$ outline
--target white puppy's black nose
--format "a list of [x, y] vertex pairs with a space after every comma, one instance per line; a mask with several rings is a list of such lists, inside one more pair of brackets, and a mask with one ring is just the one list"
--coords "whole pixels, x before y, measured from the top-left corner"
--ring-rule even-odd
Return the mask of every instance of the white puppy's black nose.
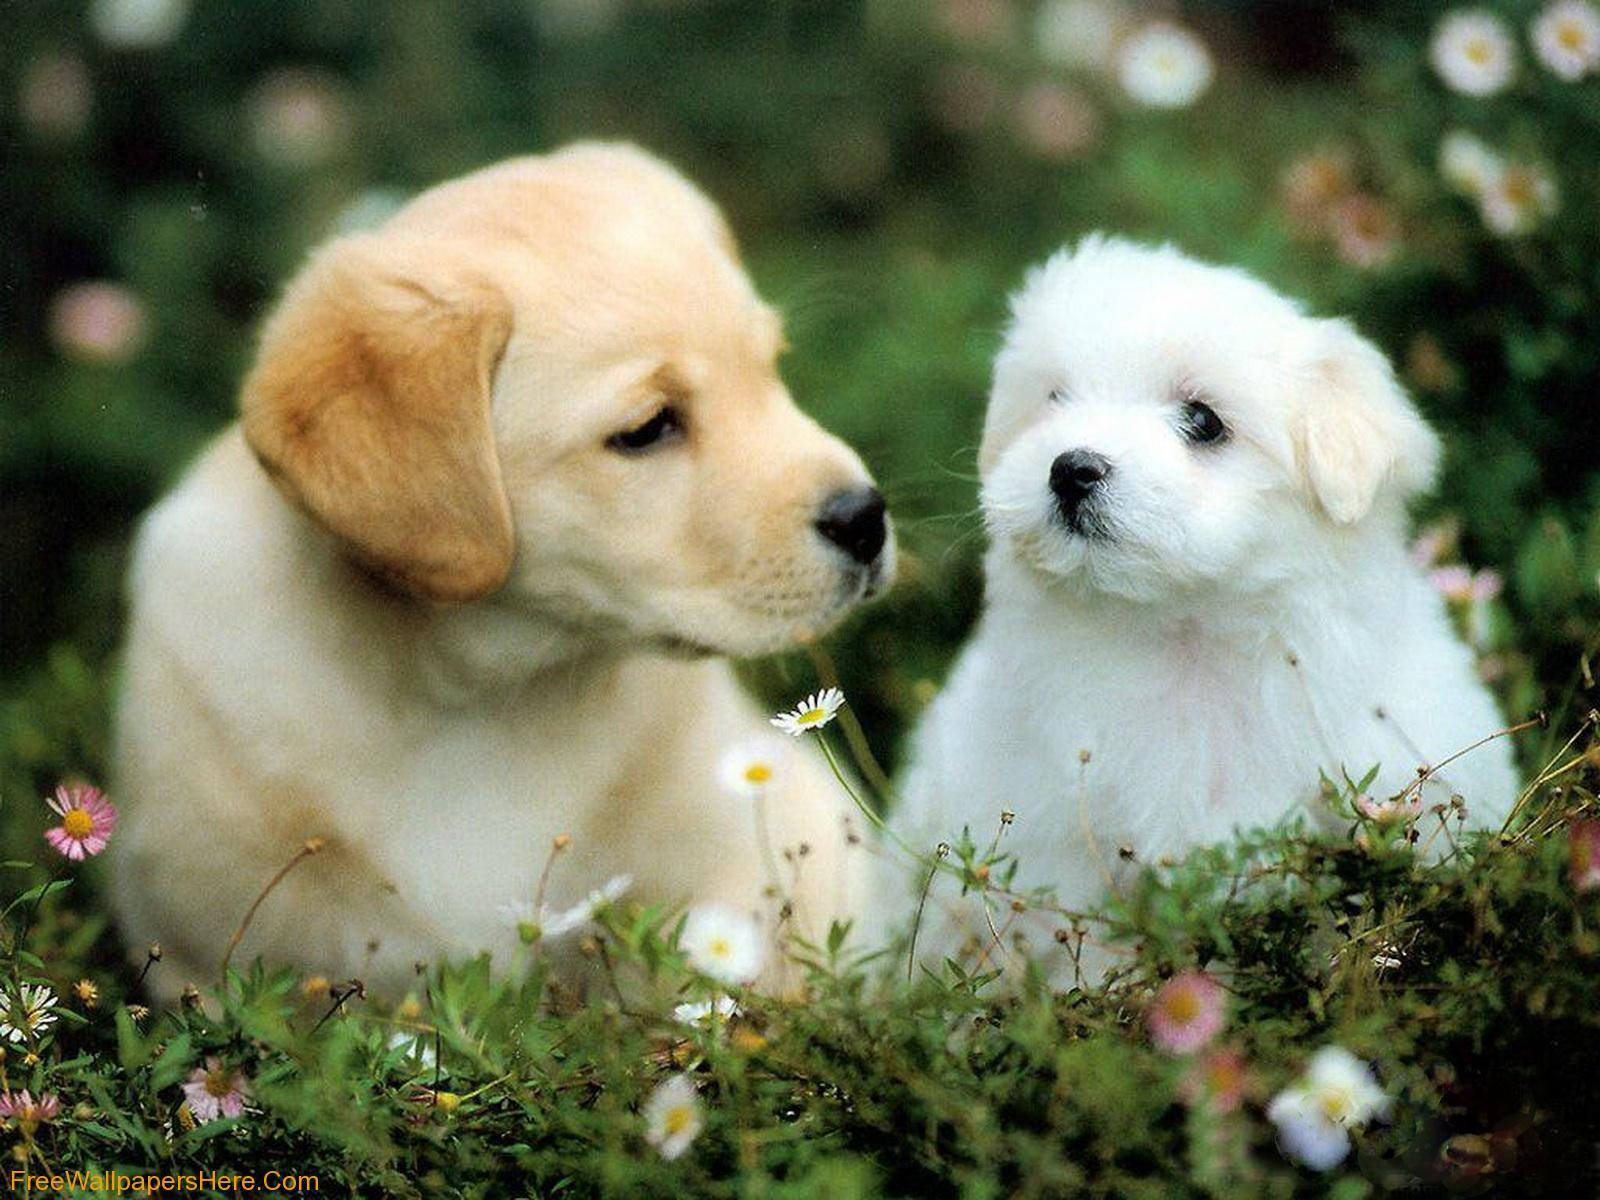
[[883, 549], [887, 536], [886, 505], [882, 496], [875, 488], [868, 486], [836, 493], [825, 502], [814, 525], [822, 536], [842, 549], [855, 561], [864, 565], [872, 563]]
[[1074, 449], [1062, 453], [1052, 463], [1049, 480], [1051, 489], [1056, 497], [1062, 514], [1070, 520], [1074, 518], [1083, 502], [1099, 487], [1112, 470], [1111, 462], [1100, 454], [1084, 449]]

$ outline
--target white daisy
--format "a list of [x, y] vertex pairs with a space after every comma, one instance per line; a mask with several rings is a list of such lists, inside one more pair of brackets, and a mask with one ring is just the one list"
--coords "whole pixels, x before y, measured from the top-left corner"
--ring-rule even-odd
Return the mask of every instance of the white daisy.
[[773, 790], [782, 777], [790, 747], [777, 738], [770, 735], [764, 738], [747, 740], [732, 747], [724, 753], [718, 764], [718, 780], [728, 793], [741, 798], [755, 800]]
[[1543, 218], [1553, 215], [1559, 208], [1559, 191], [1553, 178], [1539, 167], [1523, 163], [1504, 163], [1479, 195], [1480, 213], [1485, 225], [1494, 232], [1503, 235], [1515, 235], [1530, 232]]
[[791, 736], [798, 737], [810, 730], [819, 729], [831, 722], [846, 700], [840, 689], [829, 687], [808, 697], [791, 712], [778, 714], [769, 722]]
[[1147, 106], [1161, 108], [1180, 108], [1190, 106], [1210, 85], [1214, 72], [1211, 56], [1204, 43], [1187, 29], [1167, 22], [1157, 21], [1146, 25], [1123, 43], [1117, 55], [1117, 77], [1124, 90], [1137, 101]]
[[722, 995], [709, 1000], [698, 1002], [688, 1002], [677, 1005], [673, 1010], [673, 1018], [681, 1024], [695, 1024], [717, 1020], [728, 1020], [739, 1014], [740, 1010], [738, 1003], [730, 996]]
[[1446, 183], [1456, 190], [1470, 196], [1480, 196], [1502, 170], [1502, 159], [1488, 145], [1472, 134], [1462, 130], [1451, 130], [1441, 140], [1438, 157], [1439, 170]]
[[619, 900], [632, 886], [632, 875], [622, 874], [613, 877], [578, 903], [565, 909], [553, 910], [546, 906], [537, 910], [532, 901], [517, 901], [500, 906], [498, 914], [503, 924], [517, 930], [521, 940], [527, 943], [564, 937], [584, 927], [606, 906]]
[[1435, 28], [1430, 44], [1430, 61], [1441, 78], [1454, 91], [1473, 96], [1490, 96], [1508, 87], [1515, 72], [1515, 45], [1505, 24], [1496, 16], [1486, 11], [1472, 9], [1458, 11], [1445, 15]]
[[1531, 26], [1531, 38], [1536, 55], [1549, 70], [1565, 81], [1573, 82], [1600, 67], [1600, 11], [1586, 0], [1560, 0], [1547, 6]]
[[1368, 1064], [1340, 1046], [1327, 1046], [1313, 1056], [1303, 1076], [1273, 1099], [1266, 1113], [1278, 1128], [1281, 1145], [1289, 1155], [1317, 1170], [1327, 1170], [1344, 1159], [1349, 1149], [1348, 1130], [1388, 1114], [1392, 1099], [1380, 1088]]
[[724, 905], [708, 904], [690, 908], [679, 943], [688, 955], [690, 965], [701, 973], [726, 984], [735, 985], [747, 983], [759, 974], [765, 962], [767, 947], [761, 927], [753, 917]]
[[7, 997], [7, 1006], [0, 1020], [0, 1036], [16, 1044], [22, 1044], [32, 1035], [37, 1035], [57, 1020], [57, 1014], [53, 1011], [58, 1001], [56, 994], [46, 985], [22, 985], [20, 1003], [14, 998]]
[[693, 1083], [687, 1075], [677, 1073], [658, 1085], [644, 1103], [643, 1112], [646, 1122], [645, 1140], [657, 1149], [663, 1159], [670, 1161], [679, 1157], [688, 1149], [703, 1127], [703, 1116]]

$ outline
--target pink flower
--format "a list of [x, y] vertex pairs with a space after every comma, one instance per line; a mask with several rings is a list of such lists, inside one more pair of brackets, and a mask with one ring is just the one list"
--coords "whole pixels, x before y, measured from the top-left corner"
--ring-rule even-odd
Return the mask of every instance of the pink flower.
[[42, 1092], [36, 1101], [27, 1090], [14, 1093], [8, 1090], [0, 1093], [0, 1118], [15, 1118], [23, 1128], [30, 1129], [38, 1124], [52, 1119], [59, 1114], [59, 1098], [55, 1093]]
[[231, 1118], [240, 1116], [249, 1093], [247, 1084], [241, 1072], [223, 1066], [215, 1056], [209, 1056], [204, 1068], [196, 1068], [182, 1087], [188, 1107], [197, 1120], [203, 1123], [225, 1117]]
[[1191, 1108], [1202, 1104], [1219, 1114], [1235, 1111], [1240, 1105], [1250, 1082], [1246, 1061], [1236, 1048], [1224, 1047], [1209, 1051], [1198, 1059], [1180, 1081], [1178, 1087], [1180, 1098]]
[[1472, 573], [1468, 567], [1460, 565], [1450, 565], [1435, 569], [1429, 573], [1429, 581], [1435, 590], [1448, 600], [1455, 602], [1467, 602], [1473, 598], [1473, 580]]
[[1572, 885], [1575, 891], [1583, 893], [1600, 889], [1600, 820], [1585, 818], [1573, 822], [1570, 829], [1570, 868]]
[[1221, 1030], [1225, 1022], [1225, 994], [1221, 986], [1204, 973], [1190, 970], [1173, 977], [1158, 990], [1146, 1015], [1153, 1041], [1159, 1049], [1172, 1054], [1190, 1054], [1209, 1043]]
[[1364, 816], [1380, 824], [1386, 824], [1399, 820], [1411, 821], [1421, 816], [1423, 809], [1421, 797], [1413, 792], [1408, 799], [1404, 794], [1380, 801], [1364, 794], [1355, 800], [1355, 807]]
[[1390, 206], [1367, 193], [1354, 193], [1337, 202], [1330, 215], [1332, 235], [1340, 257], [1346, 262], [1360, 269], [1371, 270], [1384, 266], [1394, 258], [1400, 244], [1398, 219]]
[[1497, 598], [1503, 590], [1504, 582], [1502, 576], [1491, 568], [1477, 571], [1472, 577], [1469, 592], [1470, 597], [1473, 601], [1486, 602]]
[[129, 359], [144, 341], [147, 323], [144, 305], [132, 292], [118, 284], [106, 281], [88, 281], [67, 286], [52, 299], [49, 311], [49, 330], [51, 338], [61, 351], [72, 358], [95, 363], [116, 363]]
[[51, 846], [67, 858], [76, 861], [98, 854], [106, 848], [118, 816], [116, 807], [103, 796], [99, 789], [85, 784], [58, 785], [54, 798], [47, 799], [47, 804], [63, 819], [61, 824], [46, 831], [44, 835]]

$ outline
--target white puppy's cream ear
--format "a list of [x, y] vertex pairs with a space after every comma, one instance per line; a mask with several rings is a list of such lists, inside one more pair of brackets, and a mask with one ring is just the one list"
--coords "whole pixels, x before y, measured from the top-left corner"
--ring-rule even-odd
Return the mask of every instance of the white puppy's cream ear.
[[1433, 480], [1439, 457], [1439, 440], [1413, 407], [1384, 355], [1343, 320], [1317, 321], [1316, 343], [1299, 400], [1295, 445], [1298, 466], [1309, 489], [1328, 516], [1339, 524], [1351, 524], [1366, 516], [1381, 493], [1390, 492], [1402, 500], [1428, 488]]
[[513, 552], [512, 524], [490, 424], [490, 379], [508, 340], [512, 316], [503, 294], [437, 242], [418, 245], [390, 233], [339, 240], [324, 248], [296, 278], [263, 329], [258, 357], [242, 391], [243, 428], [249, 444], [280, 490], [343, 541], [358, 561], [409, 592], [438, 600], [465, 601], [497, 589], [508, 574]]

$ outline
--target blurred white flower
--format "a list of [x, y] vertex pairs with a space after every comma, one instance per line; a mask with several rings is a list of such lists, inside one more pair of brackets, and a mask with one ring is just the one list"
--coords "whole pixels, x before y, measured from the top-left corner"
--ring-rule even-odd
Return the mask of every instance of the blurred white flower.
[[670, 1161], [682, 1156], [702, 1129], [704, 1120], [692, 1080], [686, 1074], [675, 1074], [656, 1087], [644, 1103], [643, 1112], [646, 1122], [645, 1140], [658, 1150], [662, 1158]]
[[65, 53], [46, 53], [33, 58], [24, 69], [19, 89], [18, 108], [24, 125], [37, 137], [55, 140], [68, 140], [80, 134], [87, 123], [93, 100], [89, 71], [80, 57]]
[[1082, 153], [1095, 144], [1100, 128], [1099, 114], [1093, 104], [1077, 89], [1050, 83], [1040, 83], [1030, 88], [1018, 99], [1015, 116], [1018, 138], [1025, 147], [1041, 158], [1060, 161]]
[[1472, 96], [1489, 96], [1502, 90], [1510, 83], [1515, 72], [1515, 45], [1505, 24], [1495, 15], [1483, 10], [1459, 10], [1444, 16], [1435, 28], [1429, 47], [1430, 60], [1437, 73], [1452, 90]]
[[89, 13], [89, 24], [96, 36], [112, 47], [135, 49], [153, 48], [168, 44], [176, 38], [189, 14], [192, 0], [94, 0]]
[[606, 906], [619, 900], [632, 886], [632, 875], [620, 874], [609, 879], [601, 887], [590, 892], [584, 900], [565, 909], [553, 910], [546, 906], [536, 910], [532, 901], [519, 901], [502, 905], [498, 911], [502, 924], [515, 928], [523, 942], [547, 941], [564, 937], [584, 927]]
[[1380, 824], [1386, 824], [1398, 821], [1411, 821], [1421, 817], [1423, 810], [1423, 804], [1419, 793], [1414, 792], [1375, 801], [1369, 794], [1356, 797], [1355, 808], [1365, 817]]
[[766, 943], [762, 930], [754, 918], [727, 906], [708, 904], [690, 908], [680, 939], [680, 946], [687, 952], [690, 965], [701, 973], [726, 984], [735, 985], [747, 983], [758, 975], [766, 959]]
[[1587, 0], [1559, 0], [1544, 9], [1531, 26], [1531, 38], [1536, 56], [1553, 73], [1565, 81], [1573, 82], [1600, 67], [1600, 12]]
[[1272, 1100], [1266, 1115], [1277, 1126], [1281, 1147], [1292, 1157], [1316, 1170], [1329, 1170], [1347, 1156], [1350, 1147], [1348, 1130], [1387, 1114], [1391, 1100], [1380, 1087], [1367, 1064], [1339, 1046], [1328, 1046], [1316, 1052], [1302, 1077]]
[[1481, 195], [1499, 173], [1502, 166], [1501, 158], [1484, 142], [1472, 134], [1462, 130], [1452, 130], [1445, 135], [1440, 144], [1438, 162], [1440, 172], [1447, 184], [1458, 191], [1474, 197]]
[[1103, 0], [1047, 0], [1037, 11], [1034, 27], [1035, 44], [1044, 59], [1068, 66], [1103, 69], [1109, 65], [1116, 39], [1126, 20], [1126, 15], [1120, 6]]
[[259, 155], [276, 165], [294, 169], [319, 165], [341, 149], [348, 140], [353, 122], [350, 103], [338, 80], [324, 72], [299, 68], [280, 68], [266, 75], [255, 87], [248, 102], [251, 139]]
[[741, 1010], [732, 997], [724, 995], [710, 1000], [678, 1004], [673, 1011], [674, 1020], [684, 1024], [694, 1024], [715, 1020], [727, 1020], [737, 1015]]
[[90, 362], [113, 363], [127, 360], [143, 343], [147, 322], [145, 307], [135, 294], [122, 285], [108, 281], [90, 281], [67, 286], [51, 300], [48, 318], [49, 335], [58, 349], [67, 356]]
[[531, 12], [538, 31], [549, 37], [564, 40], [576, 40], [597, 35], [604, 32], [616, 23], [623, 7], [622, 0], [530, 0]]
[[1528, 232], [1559, 209], [1559, 191], [1553, 178], [1539, 167], [1521, 163], [1504, 163], [1479, 195], [1480, 213], [1487, 227], [1497, 234], [1516, 235]]
[[725, 752], [718, 764], [718, 779], [725, 791], [741, 798], [754, 800], [768, 793], [781, 781], [793, 746], [774, 736], [740, 742]]
[[1181, 108], [1193, 104], [1211, 83], [1214, 72], [1211, 56], [1204, 43], [1188, 29], [1163, 21], [1147, 24], [1123, 43], [1117, 55], [1117, 76], [1124, 90], [1137, 101], [1150, 107]]

